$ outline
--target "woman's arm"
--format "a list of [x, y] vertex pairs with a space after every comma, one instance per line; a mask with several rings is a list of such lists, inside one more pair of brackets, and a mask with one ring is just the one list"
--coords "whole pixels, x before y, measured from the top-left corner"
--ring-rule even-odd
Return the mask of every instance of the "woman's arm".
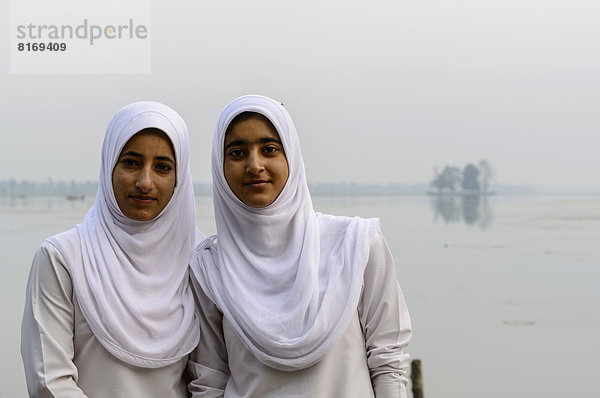
[[193, 380], [187, 385], [192, 397], [218, 398], [223, 396], [226, 385], [230, 375], [228, 364], [228, 357], [222, 329], [222, 314], [196, 283], [193, 284], [197, 299], [198, 316], [200, 327], [200, 340], [198, 346], [191, 354], [188, 363], [188, 370]]
[[358, 310], [365, 340], [368, 365], [376, 398], [406, 397], [407, 369], [410, 364], [410, 357], [404, 350], [411, 337], [411, 326], [409, 314], [401, 291], [397, 281], [395, 266], [389, 249], [382, 235], [378, 233], [374, 238], [371, 244], [369, 259], [365, 270], [363, 291]]
[[78, 371], [73, 361], [74, 353], [73, 337], [74, 333], [74, 311], [72, 299], [72, 282], [61, 255], [52, 245], [46, 242], [37, 252], [34, 257], [27, 286], [25, 306], [21, 330], [21, 350], [29, 395], [36, 398], [85, 398], [86, 396], [77, 385]]

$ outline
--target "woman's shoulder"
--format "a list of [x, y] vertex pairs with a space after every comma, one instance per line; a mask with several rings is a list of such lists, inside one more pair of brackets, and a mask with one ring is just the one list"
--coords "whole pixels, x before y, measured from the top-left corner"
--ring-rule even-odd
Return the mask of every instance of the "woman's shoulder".
[[34, 263], [39, 267], [44, 267], [44, 265], [52, 264], [53, 267], [59, 264], [64, 268], [67, 269], [68, 258], [79, 258], [81, 255], [81, 242], [77, 227], [71, 229], [49, 237], [40, 245], [34, 257]]
[[328, 233], [335, 231], [343, 232], [350, 231], [354, 231], [360, 234], [361, 232], [369, 236], [371, 241], [379, 235], [381, 235], [380, 218], [366, 218], [355, 216], [354, 217], [330, 215], [317, 212], [320, 228]]
[[31, 272], [37, 274], [36, 280], [43, 285], [45, 289], [61, 289], [65, 290], [66, 285], [70, 288], [71, 282], [69, 268], [63, 251], [71, 247], [75, 247], [78, 253], [80, 252], [79, 235], [76, 228], [71, 229], [48, 238], [40, 245], [33, 258]]
[[77, 227], [74, 227], [68, 230], [52, 236], [48, 238], [42, 243], [41, 248], [48, 250], [54, 251], [73, 250], [80, 251], [80, 236]]

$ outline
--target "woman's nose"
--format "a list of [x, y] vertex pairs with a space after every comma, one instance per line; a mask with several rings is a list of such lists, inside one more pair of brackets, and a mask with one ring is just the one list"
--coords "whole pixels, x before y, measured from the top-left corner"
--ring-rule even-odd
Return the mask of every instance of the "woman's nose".
[[146, 192], [150, 191], [153, 187], [152, 171], [151, 171], [149, 167], [145, 167], [141, 169], [136, 182], [136, 187], [142, 191], [142, 192]]
[[263, 172], [264, 170], [264, 164], [262, 156], [254, 151], [252, 151], [247, 158], [247, 172], [254, 174], [258, 174]]

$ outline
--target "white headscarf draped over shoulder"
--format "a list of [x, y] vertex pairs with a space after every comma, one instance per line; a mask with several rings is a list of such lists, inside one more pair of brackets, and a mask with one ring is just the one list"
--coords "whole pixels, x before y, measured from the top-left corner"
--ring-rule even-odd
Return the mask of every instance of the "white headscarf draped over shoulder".
[[[294, 370], [308, 367], [320, 361], [346, 330], [351, 320], [356, 314], [362, 288], [364, 270], [368, 260], [371, 240], [379, 228], [379, 220], [328, 216], [316, 213], [313, 209], [298, 138], [294, 123], [282, 103], [263, 96], [247, 95], [236, 99], [226, 106], [219, 118], [214, 132], [212, 154], [213, 197], [217, 230], [217, 236], [208, 239], [197, 251], [191, 266], [199, 283], [207, 295], [219, 308], [249, 350], [265, 365], [282, 370]], [[286, 155], [289, 171], [287, 183], [278, 198], [271, 205], [261, 208], [252, 208], [240, 201], [228, 186], [223, 169], [225, 133], [232, 119], [243, 112], [256, 112], [268, 118], [279, 133]]]
[[[195, 202], [189, 164], [189, 139], [185, 121], [172, 109], [157, 102], [138, 102], [126, 106], [117, 112], [108, 125], [102, 149], [99, 185], [95, 203], [86, 215], [82, 224], [77, 225], [81, 243], [79, 248], [68, 244], [58, 236], [49, 239], [58, 249], [65, 259], [72, 279], [76, 297], [82, 312], [95, 336], [108, 351], [118, 358], [132, 365], [150, 368], [158, 368], [174, 363], [193, 350], [199, 339], [199, 331], [193, 296], [189, 283], [189, 258], [201, 234], [195, 227]], [[112, 172], [122, 149], [131, 137], [145, 128], [161, 129], [169, 138], [173, 146], [176, 164], [176, 186], [171, 200], [157, 217], [149, 221], [137, 221], [127, 218], [119, 208], [113, 192]]]

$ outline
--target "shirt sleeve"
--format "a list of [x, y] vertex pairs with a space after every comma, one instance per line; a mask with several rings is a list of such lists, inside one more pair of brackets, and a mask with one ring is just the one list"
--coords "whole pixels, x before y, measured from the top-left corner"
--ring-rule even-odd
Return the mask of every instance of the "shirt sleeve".
[[188, 385], [188, 389], [192, 397], [214, 398], [223, 397], [226, 385], [229, 379], [230, 373], [228, 365], [228, 356], [223, 333], [222, 320], [222, 314], [215, 304], [207, 297], [194, 280], [194, 289], [196, 293], [199, 323], [201, 333], [198, 346], [190, 355], [188, 363], [188, 370], [192, 380]]
[[410, 357], [404, 350], [410, 340], [412, 332], [408, 310], [397, 280], [395, 266], [389, 249], [380, 231], [374, 238], [371, 244], [368, 263], [365, 270], [363, 291], [358, 310], [365, 340], [368, 366], [375, 395], [378, 398], [406, 397], [407, 371], [410, 364]]
[[31, 397], [40, 398], [58, 397], [63, 398], [85, 398], [86, 396], [77, 385], [78, 371], [73, 361], [74, 355], [73, 337], [74, 333], [74, 310], [72, 298], [72, 282], [61, 255], [50, 243], [44, 243], [34, 256], [26, 291], [26, 300], [21, 329], [21, 352], [24, 364], [28, 392]]

